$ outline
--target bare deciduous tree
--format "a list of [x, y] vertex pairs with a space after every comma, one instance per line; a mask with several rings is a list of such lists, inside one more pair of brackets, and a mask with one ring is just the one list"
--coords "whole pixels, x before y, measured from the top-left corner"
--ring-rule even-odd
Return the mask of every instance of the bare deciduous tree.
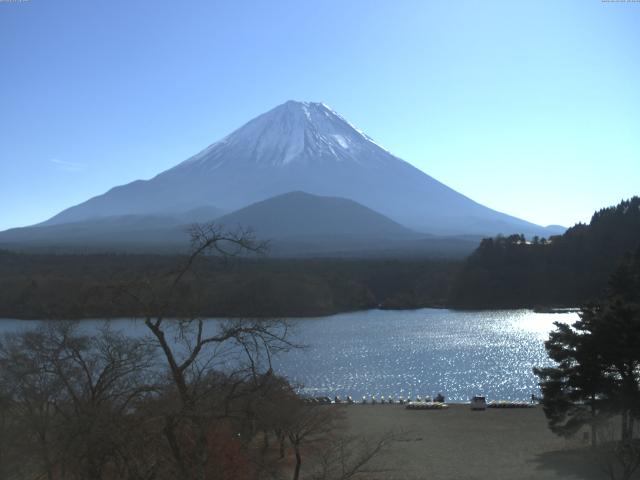
[[[143, 316], [143, 322], [157, 343], [163, 355], [178, 402], [174, 408], [165, 412], [163, 431], [181, 478], [204, 480], [209, 462], [207, 447], [207, 432], [214, 420], [230, 415], [229, 404], [239, 395], [248, 395], [252, 393], [248, 385], [252, 385], [257, 392], [262, 386], [259, 381], [260, 374], [271, 369], [271, 358], [274, 353], [290, 348], [292, 344], [287, 339], [288, 327], [285, 321], [236, 319], [209, 323], [198, 315], [197, 300], [197, 278], [196, 265], [200, 257], [210, 254], [227, 259], [243, 254], [262, 254], [267, 245], [257, 241], [251, 232], [243, 230], [229, 232], [214, 224], [194, 226], [191, 231], [192, 249], [183, 266], [170, 274], [165, 288], [158, 292], [153, 289], [154, 282], [142, 281], [132, 289], [130, 285], [119, 288], [120, 293], [135, 299]], [[225, 377], [224, 385], [209, 382], [211, 371], [231, 370]], [[167, 319], [168, 312], [181, 312], [178, 319]], [[213, 396], [219, 400], [217, 404], [212, 403]], [[172, 305], [176, 300], [180, 305]]]
[[128, 430], [136, 427], [127, 421], [127, 415], [135, 402], [148, 394], [154, 387], [147, 382], [153, 356], [150, 348], [138, 340], [128, 338], [105, 327], [95, 335], [82, 334], [76, 322], [52, 322], [32, 331], [7, 335], [0, 344], [0, 382], [11, 404], [11, 414], [17, 425], [18, 464], [25, 455], [38, 459], [31, 466], [31, 475], [45, 474], [49, 480], [60, 478], [100, 478], [106, 466], [127, 463], [127, 449], [122, 447]]
[[[208, 263], [199, 258], [211, 253], [225, 261], [245, 253], [263, 253], [265, 246], [246, 231], [228, 233], [215, 225], [195, 226], [192, 232], [193, 248], [180, 268], [162, 277], [117, 285], [116, 291], [135, 303], [138, 317], [148, 334], [130, 338], [105, 326], [91, 335], [74, 322], [51, 322], [31, 331], [6, 336], [0, 343], [0, 476], [12, 479], [45, 478], [49, 480], [168, 480], [177, 478], [191, 480], [279, 478], [289, 474], [289, 447], [295, 456], [294, 479], [299, 479], [304, 456], [306, 475], [311, 478], [348, 479], [360, 474], [387, 443], [387, 437], [371, 443], [342, 434], [343, 407], [307, 404], [287, 380], [273, 373], [272, 356], [296, 346], [289, 339], [289, 326], [285, 321], [252, 319], [204, 320], [199, 314], [199, 299], [206, 294], [199, 279], [199, 270]], [[276, 434], [277, 452], [270, 449], [269, 434]]]

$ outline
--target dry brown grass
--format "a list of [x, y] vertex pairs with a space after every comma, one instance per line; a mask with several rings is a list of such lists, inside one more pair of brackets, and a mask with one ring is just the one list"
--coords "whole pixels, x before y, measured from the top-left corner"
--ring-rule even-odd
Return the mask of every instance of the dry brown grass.
[[587, 442], [579, 435], [576, 439], [568, 440], [557, 437], [548, 430], [544, 413], [540, 407], [529, 409], [492, 409], [474, 412], [464, 405], [453, 405], [447, 410], [428, 411], [408, 410], [398, 405], [357, 405], [346, 409], [350, 431], [355, 434], [374, 435], [393, 429], [407, 431], [404, 439], [393, 444], [389, 450], [381, 454], [375, 461], [395, 471], [380, 478], [414, 479], [497, 480], [530, 479], [540, 480], [607, 479], [603, 467], [591, 453]]

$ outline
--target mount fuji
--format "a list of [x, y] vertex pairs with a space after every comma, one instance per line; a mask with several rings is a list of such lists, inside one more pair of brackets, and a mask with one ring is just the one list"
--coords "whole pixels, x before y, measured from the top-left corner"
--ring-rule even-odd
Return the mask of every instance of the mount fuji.
[[223, 212], [232, 212], [276, 196], [296, 191], [321, 196], [338, 197], [354, 201], [415, 232], [439, 235], [489, 235], [519, 233], [544, 236], [562, 232], [561, 228], [543, 227], [488, 208], [453, 190], [386, 150], [340, 115], [323, 103], [289, 101], [261, 115], [190, 158], [148, 180], [139, 180], [117, 187], [61, 212], [38, 226], [47, 227], [125, 216], [131, 221], [131, 215], [178, 218], [185, 212], [217, 209]]

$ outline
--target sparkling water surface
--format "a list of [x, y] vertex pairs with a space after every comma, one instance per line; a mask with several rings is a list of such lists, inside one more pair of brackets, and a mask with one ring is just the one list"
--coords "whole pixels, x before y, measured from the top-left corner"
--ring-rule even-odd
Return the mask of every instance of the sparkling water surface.
[[435, 309], [389, 311], [373, 310], [300, 321], [294, 335], [297, 341], [310, 346], [306, 351], [293, 351], [276, 361], [277, 370], [304, 385], [304, 390], [311, 394], [351, 395], [356, 399], [372, 395], [415, 397], [442, 393], [450, 401], [467, 401], [473, 394], [484, 394], [490, 399], [525, 400], [540, 392], [531, 368], [550, 364], [543, 345], [555, 321], [571, 323], [578, 319], [577, 313], [545, 314], [523, 310], [469, 312]]
[[[443, 393], [448, 401], [467, 401], [473, 394], [483, 394], [489, 399], [526, 400], [539, 391], [532, 367], [550, 364], [543, 345], [555, 321], [571, 323], [578, 319], [577, 313], [537, 313], [527, 310], [475, 311], [457, 311], [441, 309], [420, 309], [396, 311], [373, 310], [347, 313], [317, 318], [293, 319], [292, 340], [307, 347], [285, 353], [274, 359], [274, 370], [299, 384], [304, 392], [312, 395], [351, 396], [355, 399], [373, 395], [415, 397]], [[111, 321], [113, 327], [134, 335], [145, 334], [145, 326], [140, 322], [121, 319]], [[0, 320], [0, 332], [13, 331], [31, 327], [38, 322], [11, 320]], [[94, 320], [86, 320], [84, 324], [88, 329], [100, 323]]]

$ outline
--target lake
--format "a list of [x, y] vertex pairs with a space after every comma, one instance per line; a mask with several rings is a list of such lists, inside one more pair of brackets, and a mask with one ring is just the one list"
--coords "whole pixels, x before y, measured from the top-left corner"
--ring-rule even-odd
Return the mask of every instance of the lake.
[[[347, 313], [317, 318], [293, 319], [293, 338], [297, 343], [308, 345], [307, 349], [290, 351], [275, 359], [274, 370], [302, 385], [305, 392], [314, 395], [344, 396], [349, 395], [358, 400], [365, 396], [376, 395], [413, 397], [443, 393], [448, 401], [467, 401], [473, 394], [484, 394], [489, 399], [528, 400], [532, 393], [539, 395], [536, 378], [531, 368], [550, 364], [543, 345], [555, 321], [571, 323], [578, 319], [577, 313], [536, 313], [529, 310], [510, 310], [471, 312], [440, 309], [399, 310], [373, 310]], [[143, 323], [120, 318], [111, 322], [114, 328], [124, 330], [133, 335], [145, 332]], [[0, 319], [0, 332], [14, 331], [32, 326], [39, 322]], [[94, 319], [84, 322], [89, 329], [98, 324]]]

